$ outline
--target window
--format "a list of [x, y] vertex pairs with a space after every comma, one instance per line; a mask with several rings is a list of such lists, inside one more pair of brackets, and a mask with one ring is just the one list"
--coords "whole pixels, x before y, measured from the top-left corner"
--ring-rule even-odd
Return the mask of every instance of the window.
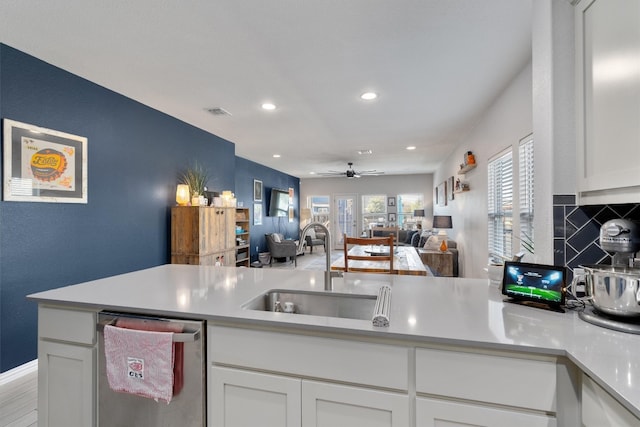
[[512, 230], [513, 195], [513, 173], [512, 150], [510, 148], [499, 154], [488, 163], [488, 246], [490, 257], [512, 257], [512, 246], [511, 242]]
[[533, 222], [534, 218], [534, 161], [533, 138], [531, 134], [520, 141], [519, 150], [519, 208], [520, 230], [520, 247], [527, 252], [534, 253], [534, 226]]
[[399, 194], [397, 197], [397, 225], [405, 229], [414, 229], [418, 220], [422, 220], [423, 218], [415, 219], [413, 215], [415, 210], [424, 209], [424, 198], [423, 194]]
[[329, 208], [330, 205], [329, 200], [330, 200], [329, 196], [311, 196], [307, 199], [311, 210], [311, 222], [328, 223], [330, 219], [330, 215]]
[[387, 219], [386, 195], [362, 195], [362, 230], [368, 230], [375, 226], [385, 226]]

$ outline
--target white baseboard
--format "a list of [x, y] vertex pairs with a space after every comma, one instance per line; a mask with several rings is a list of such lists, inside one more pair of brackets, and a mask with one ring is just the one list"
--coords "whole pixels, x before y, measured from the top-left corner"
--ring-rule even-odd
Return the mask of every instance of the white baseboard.
[[0, 374], [0, 388], [12, 382], [22, 378], [34, 372], [37, 372], [38, 366], [38, 361], [39, 360], [35, 359], [31, 361]]

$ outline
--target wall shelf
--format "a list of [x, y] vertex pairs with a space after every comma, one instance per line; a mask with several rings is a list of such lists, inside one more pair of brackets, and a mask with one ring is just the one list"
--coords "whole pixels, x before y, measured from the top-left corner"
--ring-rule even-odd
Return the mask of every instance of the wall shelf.
[[457, 174], [460, 175], [464, 174], [476, 168], [477, 166], [477, 164], [473, 163], [475, 164], [467, 164], [460, 168]]

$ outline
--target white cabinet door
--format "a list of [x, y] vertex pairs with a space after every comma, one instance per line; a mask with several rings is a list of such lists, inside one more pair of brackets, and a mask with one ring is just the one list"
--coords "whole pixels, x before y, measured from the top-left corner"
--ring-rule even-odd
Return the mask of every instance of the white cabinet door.
[[582, 423], [584, 427], [630, 427], [640, 425], [640, 420], [616, 401], [603, 389], [587, 376], [583, 374], [582, 393]]
[[577, 153], [578, 187], [581, 204], [620, 203], [637, 203], [640, 199], [640, 119], [640, 68], [637, 62], [640, 55], [640, 0], [583, 0], [576, 7], [576, 35]]
[[211, 388], [209, 392], [210, 406], [211, 410], [208, 416], [209, 427], [252, 427], [257, 426], [266, 427], [299, 426], [301, 415], [301, 380], [292, 378], [220, 367], [211, 367]]
[[540, 414], [527, 413], [493, 407], [487, 407], [465, 403], [426, 398], [416, 398], [416, 425], [420, 427], [438, 427], [442, 426], [453, 427], [467, 427], [471, 426], [478, 427], [556, 427], [557, 423], [555, 418]]
[[405, 427], [409, 425], [409, 399], [407, 395], [369, 389], [303, 380], [302, 385], [302, 426], [307, 427]]
[[91, 347], [73, 345], [47, 341], [40, 339], [38, 346], [38, 422], [40, 427], [76, 427], [95, 426], [95, 375], [94, 371], [95, 361], [95, 350]]

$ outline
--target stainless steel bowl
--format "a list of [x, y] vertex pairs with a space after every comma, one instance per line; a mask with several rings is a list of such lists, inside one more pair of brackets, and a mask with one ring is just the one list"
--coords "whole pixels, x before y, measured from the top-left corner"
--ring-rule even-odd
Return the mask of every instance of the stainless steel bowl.
[[595, 308], [603, 313], [615, 316], [628, 317], [635, 317], [640, 316], [640, 269], [621, 266], [591, 265], [581, 266], [585, 271], [586, 294], [591, 300]]

